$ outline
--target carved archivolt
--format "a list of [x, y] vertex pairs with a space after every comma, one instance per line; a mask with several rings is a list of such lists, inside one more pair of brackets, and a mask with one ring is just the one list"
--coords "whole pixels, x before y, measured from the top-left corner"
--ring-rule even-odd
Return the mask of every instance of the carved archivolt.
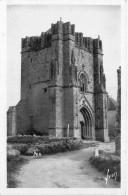
[[92, 123], [94, 121], [93, 114], [93, 110], [91, 106], [91, 104], [90, 106], [86, 99], [87, 98], [83, 97], [79, 100], [79, 110], [80, 110], [84, 107], [87, 109], [92, 119]]
[[94, 111], [92, 107], [87, 99], [83, 94], [82, 96], [79, 100], [79, 109], [82, 109], [80, 108], [84, 106], [88, 107], [89, 110], [91, 110], [91, 112], [95, 112]]

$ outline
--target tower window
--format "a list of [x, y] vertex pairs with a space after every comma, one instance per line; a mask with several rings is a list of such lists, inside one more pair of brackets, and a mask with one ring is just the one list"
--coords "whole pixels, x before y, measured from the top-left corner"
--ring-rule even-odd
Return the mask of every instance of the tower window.
[[85, 74], [82, 73], [80, 76], [80, 91], [82, 92], [86, 92], [87, 90], [87, 80]]

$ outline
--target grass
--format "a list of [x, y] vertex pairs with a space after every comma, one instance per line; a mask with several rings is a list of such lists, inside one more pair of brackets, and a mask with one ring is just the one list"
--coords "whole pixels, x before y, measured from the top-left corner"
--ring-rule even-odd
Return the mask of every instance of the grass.
[[92, 156], [89, 160], [91, 164], [95, 167], [100, 171], [101, 171], [106, 175], [109, 168], [109, 174], [115, 174], [113, 173], [117, 172], [117, 181], [120, 182], [121, 180], [121, 174], [120, 165], [120, 161], [118, 160], [113, 160], [107, 153], [106, 157], [105, 154], [101, 154], [103, 155], [99, 155], [99, 157]]
[[15, 157], [10, 156], [8, 157], [7, 158], [7, 187], [10, 188], [16, 188], [19, 181], [16, 180], [16, 174], [17, 174], [19, 169], [21, 166], [22, 165], [28, 161], [29, 160], [24, 159], [24, 158], [19, 156]]

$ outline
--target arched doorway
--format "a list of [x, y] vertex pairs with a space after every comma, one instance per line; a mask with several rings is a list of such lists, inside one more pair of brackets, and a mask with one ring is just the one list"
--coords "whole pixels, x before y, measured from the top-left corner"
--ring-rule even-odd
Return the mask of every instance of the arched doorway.
[[89, 138], [92, 139], [92, 129], [93, 123], [91, 114], [88, 110], [87, 108], [83, 107], [80, 109], [80, 113], [82, 114], [82, 120], [80, 120], [81, 135], [81, 138], [84, 139], [88, 138], [89, 140]]

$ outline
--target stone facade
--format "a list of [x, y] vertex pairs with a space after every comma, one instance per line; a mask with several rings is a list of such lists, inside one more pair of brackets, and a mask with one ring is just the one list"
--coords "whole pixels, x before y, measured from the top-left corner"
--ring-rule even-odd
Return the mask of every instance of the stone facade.
[[110, 139], [114, 140], [112, 139], [115, 138], [115, 129], [116, 115], [116, 109], [117, 103], [112, 97], [108, 96], [108, 131]]
[[33, 128], [41, 132], [48, 131], [49, 135], [60, 137], [67, 136], [67, 128], [69, 125], [69, 136], [73, 136], [77, 137], [103, 141], [109, 141], [108, 134], [107, 107], [107, 102], [106, 81], [103, 66], [102, 42], [99, 36], [96, 40], [89, 37], [83, 37], [83, 33], [79, 33], [75, 32], [75, 25], [71, 25], [70, 22], [64, 23], [59, 20], [56, 24], [52, 24], [50, 29], [48, 31], [41, 33], [41, 36], [37, 37], [27, 37], [22, 40], [21, 63], [21, 99], [16, 108], [16, 115], [17, 133], [21, 134], [25, 133], [27, 129]]
[[7, 128], [8, 132], [7, 130], [7, 136], [12, 136], [16, 135], [16, 107], [15, 106], [11, 106], [8, 111], [7, 114]]
[[116, 152], [120, 154], [121, 146], [121, 66], [117, 71], [118, 88], [117, 95], [117, 102], [116, 117], [116, 128], [115, 126], [116, 135], [115, 144], [116, 148]]

